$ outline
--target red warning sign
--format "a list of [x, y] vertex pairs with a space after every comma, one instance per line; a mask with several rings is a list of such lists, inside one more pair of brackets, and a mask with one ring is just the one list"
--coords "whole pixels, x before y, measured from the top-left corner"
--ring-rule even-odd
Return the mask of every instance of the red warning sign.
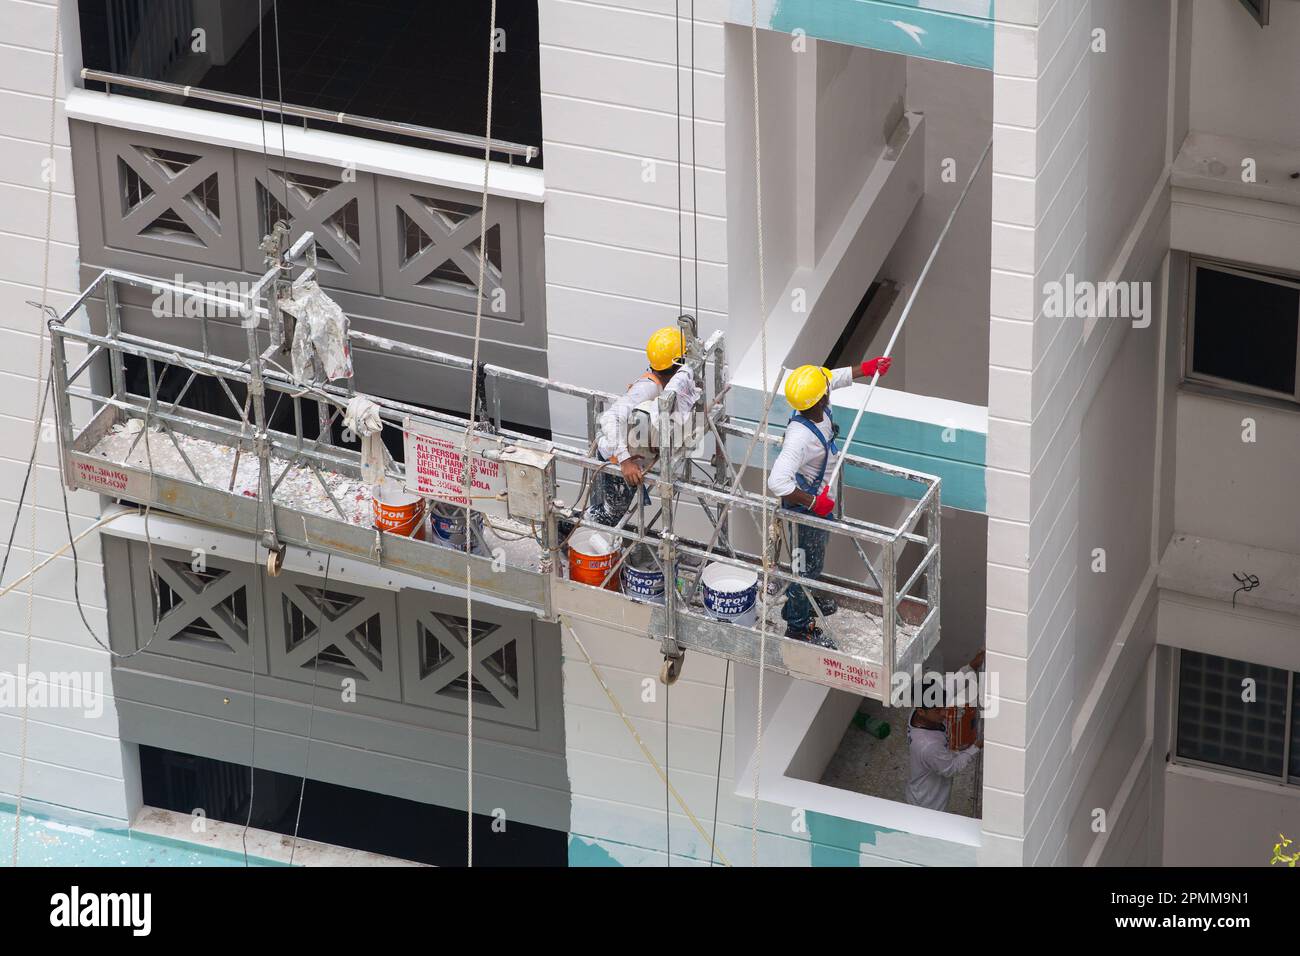
[[405, 486], [407, 490], [418, 495], [461, 506], [468, 506], [475, 510], [504, 513], [506, 487], [504, 473], [500, 462], [481, 457], [484, 451], [498, 448], [498, 441], [488, 436], [475, 436], [472, 446], [472, 480], [469, 499], [465, 495], [464, 479], [465, 455], [463, 450], [465, 434], [461, 430], [412, 422], [408, 418], [404, 424]]
[[72, 463], [74, 480], [80, 487], [115, 497], [124, 497], [139, 500], [147, 500], [149, 496], [149, 476], [128, 471], [109, 462], [74, 460]]

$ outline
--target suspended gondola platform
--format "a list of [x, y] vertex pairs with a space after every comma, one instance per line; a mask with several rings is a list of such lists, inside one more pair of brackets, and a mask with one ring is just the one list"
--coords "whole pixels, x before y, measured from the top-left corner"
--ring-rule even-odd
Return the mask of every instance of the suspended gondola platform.
[[[268, 255], [268, 272], [239, 299], [112, 269], [101, 272], [67, 311], [49, 322], [62, 473], [67, 485], [253, 536], [268, 574], [278, 574], [288, 544], [408, 573], [437, 587], [471, 591], [474, 599], [530, 610], [544, 620], [587, 620], [659, 643], [666, 663], [660, 676], [671, 682], [689, 665], [686, 651], [724, 657], [876, 699], [888, 699], [892, 676], [920, 665], [940, 639], [939, 478], [849, 454], [836, 480], [865, 471], [908, 481], [917, 493], [899, 501], [902, 520], [890, 527], [838, 513], [831, 520], [785, 511], [760, 489], [759, 461], [779, 451], [780, 437], [728, 417], [726, 356], [721, 332], [701, 343], [690, 316], [679, 321], [689, 341], [688, 361], [704, 394], [691, 422], [674, 425], [668, 404], [648, 420], [658, 465], [646, 473], [645, 492], [616, 528], [592, 528], [609, 540], [613, 557], [601, 584], [572, 579], [570, 543], [597, 472], [617, 469], [595, 455], [598, 416], [616, 399], [611, 394], [465, 358], [357, 331], [347, 333], [351, 347], [420, 359], [432, 374], [456, 376], [475, 405], [472, 419], [370, 395], [385, 428], [402, 434], [405, 464], [386, 456], [384, 480], [426, 500], [434, 516], [462, 529], [460, 537], [425, 539], [375, 528], [372, 483], [365, 480], [357, 442], [331, 443], [334, 427], [356, 395], [350, 383], [301, 382], [287, 369], [291, 321], [279, 304], [294, 285], [315, 277], [315, 245], [310, 234]], [[545, 406], [559, 395], [585, 405], [588, 443], [582, 448], [513, 430], [502, 417], [503, 393]], [[123, 297], [144, 292], [194, 304], [176, 318], [185, 347], [123, 331]], [[779, 608], [790, 585], [814, 591], [821, 624], [834, 648], [786, 638]], [[739, 581], [757, 581], [756, 609], [726, 619], [704, 601], [706, 568], [731, 569]], [[855, 556], [814, 581], [802, 576], [798, 553], [789, 547], [799, 523], [826, 529], [835, 553]], [[617, 588], [632, 554], [665, 582], [661, 595], [629, 594]], [[223, 399], [225, 414], [194, 410], [183, 403], [202, 383]], [[279, 408], [292, 409], [293, 431], [271, 429]], [[475, 486], [467, 499], [462, 492], [467, 447]], [[770, 411], [782, 377], [778, 373], [765, 400]], [[238, 340], [246, 354], [230, 358], [229, 342]], [[90, 321], [90, 302], [103, 317]], [[767, 628], [757, 617], [767, 607]]]

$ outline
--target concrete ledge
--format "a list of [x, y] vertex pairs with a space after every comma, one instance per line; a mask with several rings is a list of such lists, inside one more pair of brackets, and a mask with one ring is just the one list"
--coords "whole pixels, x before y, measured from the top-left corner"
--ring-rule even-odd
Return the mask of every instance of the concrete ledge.
[[[420, 182], [425, 182], [478, 193], [482, 187], [482, 159], [319, 130], [309, 130], [287, 122], [284, 128], [284, 151], [289, 158], [323, 163]], [[69, 119], [169, 136], [181, 135], [198, 141], [262, 153], [263, 126], [260, 119], [223, 114], [204, 109], [161, 103], [126, 95], [72, 89], [66, 98], [66, 112]], [[542, 170], [499, 163], [493, 163], [489, 176], [489, 192], [494, 195], [539, 203], [545, 196]], [[278, 157], [279, 122], [275, 122]]]
[[1242, 586], [1232, 575], [1256, 574], [1260, 582], [1258, 587], [1235, 594], [1235, 604], [1239, 608], [1254, 607], [1300, 617], [1300, 555], [1175, 532], [1161, 560], [1159, 579], [1160, 588], [1227, 603], [1231, 610], [1235, 593]]
[[[247, 831], [247, 847], [249, 856], [288, 865], [292, 854], [293, 864], [308, 867], [342, 866], [353, 867], [385, 866], [415, 867], [424, 865], [393, 857], [301, 839], [296, 841], [290, 836], [249, 827]], [[131, 825], [131, 831], [241, 855], [244, 849], [244, 828], [237, 824], [208, 819], [204, 823], [204, 831], [196, 833], [193, 829], [194, 819], [191, 815], [146, 806], [137, 813]]]

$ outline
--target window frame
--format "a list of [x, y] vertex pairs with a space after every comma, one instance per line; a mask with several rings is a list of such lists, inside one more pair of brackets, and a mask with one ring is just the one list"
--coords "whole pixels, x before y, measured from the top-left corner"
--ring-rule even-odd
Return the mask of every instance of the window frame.
[[[1169, 759], [1171, 765], [1198, 768], [1247, 779], [1270, 783], [1300, 790], [1300, 775], [1291, 775], [1291, 761], [1293, 741], [1292, 730], [1296, 708], [1297, 672], [1287, 668], [1287, 684], [1281, 773], [1276, 775], [1243, 769], [1213, 762], [1181, 756], [1179, 752], [1179, 735], [1181, 692], [1181, 659], [1185, 648], [1174, 648], [1172, 659], [1170, 740]], [[1236, 658], [1224, 658], [1263, 667], [1274, 667]], [[1193, 651], [1204, 655], [1222, 657], [1205, 651]]]
[[1244, 278], [1288, 287], [1300, 292], [1300, 276], [1256, 271], [1247, 266], [1204, 257], [1194, 256], [1189, 259], [1186, 330], [1183, 359], [1183, 380], [1225, 392], [1270, 399], [1300, 406], [1300, 302], [1295, 317], [1297, 332], [1295, 386], [1291, 393], [1261, 387], [1196, 371], [1193, 366], [1194, 358], [1196, 323], [1196, 292], [1198, 271], [1203, 268]]

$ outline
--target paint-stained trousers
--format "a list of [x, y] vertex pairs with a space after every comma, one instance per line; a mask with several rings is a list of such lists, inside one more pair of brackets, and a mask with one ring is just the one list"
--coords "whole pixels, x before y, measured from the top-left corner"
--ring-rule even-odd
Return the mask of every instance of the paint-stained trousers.
[[619, 473], [612, 474], [601, 472], [595, 476], [590, 502], [584, 514], [585, 521], [611, 527], [617, 525], [634, 503], [636, 489], [627, 483]]
[[[829, 540], [829, 531], [798, 524], [796, 535], [796, 547], [801, 550], [803, 562], [800, 576], [808, 578], [819, 578], [824, 568], [826, 550]], [[797, 583], [791, 583], [786, 590], [787, 599], [782, 609], [782, 617], [790, 628], [800, 631], [806, 630], [816, 617], [816, 612], [813, 608], [803, 587]], [[835, 603], [829, 595], [816, 596], [822, 614], [834, 613]]]

